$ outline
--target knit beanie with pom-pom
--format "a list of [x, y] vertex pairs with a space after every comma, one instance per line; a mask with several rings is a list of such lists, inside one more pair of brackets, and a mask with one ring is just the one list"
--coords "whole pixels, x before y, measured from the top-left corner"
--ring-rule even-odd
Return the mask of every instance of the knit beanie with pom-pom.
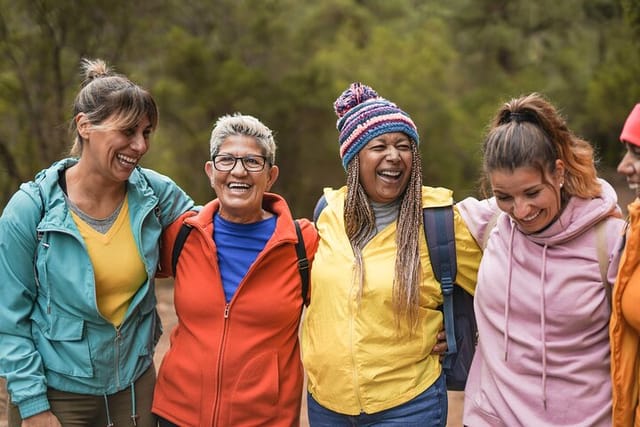
[[404, 132], [415, 144], [419, 144], [419, 138], [416, 126], [410, 117], [393, 103], [379, 96], [375, 90], [368, 86], [355, 81], [349, 88], [342, 93], [334, 103], [334, 109], [338, 117], [337, 126], [339, 133], [340, 154], [345, 171], [349, 163], [369, 141], [383, 134], [394, 132]]
[[623, 142], [627, 142], [640, 147], [640, 103], [638, 103], [631, 112], [626, 120], [622, 131], [619, 139]]

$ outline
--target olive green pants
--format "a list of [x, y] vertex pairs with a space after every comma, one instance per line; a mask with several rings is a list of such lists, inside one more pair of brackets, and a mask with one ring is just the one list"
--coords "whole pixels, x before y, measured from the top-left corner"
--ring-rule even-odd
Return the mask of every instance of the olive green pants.
[[[118, 427], [132, 426], [147, 427], [155, 427], [157, 423], [156, 417], [151, 412], [152, 401], [155, 382], [155, 369], [153, 365], [134, 383], [135, 391], [135, 399], [130, 387], [112, 395], [104, 396], [85, 395], [60, 391], [53, 389], [48, 389], [47, 394], [51, 409], [53, 413], [64, 427], [70, 426], [79, 427], [105, 427], [109, 426]], [[8, 409], [8, 427], [20, 427], [22, 420], [19, 413], [18, 407], [10, 403]], [[132, 416], [136, 415], [135, 422]]]

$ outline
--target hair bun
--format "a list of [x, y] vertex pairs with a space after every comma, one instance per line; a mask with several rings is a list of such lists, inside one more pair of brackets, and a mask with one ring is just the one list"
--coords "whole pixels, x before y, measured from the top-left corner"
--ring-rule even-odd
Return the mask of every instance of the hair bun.
[[83, 87], [87, 85], [92, 81], [96, 79], [112, 75], [111, 69], [107, 65], [105, 61], [101, 59], [91, 59], [83, 58], [81, 62], [81, 68], [83, 72], [84, 76], [84, 80], [82, 84]]
[[338, 117], [341, 118], [352, 108], [370, 99], [374, 99], [379, 98], [378, 93], [370, 87], [359, 82], [355, 82], [338, 97], [334, 103], [334, 109]]

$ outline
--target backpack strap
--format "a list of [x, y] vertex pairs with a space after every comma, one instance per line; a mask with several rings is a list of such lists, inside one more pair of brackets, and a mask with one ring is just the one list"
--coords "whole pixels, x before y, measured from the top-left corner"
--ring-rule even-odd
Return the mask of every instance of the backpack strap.
[[301, 291], [302, 295], [303, 304], [306, 304], [309, 286], [309, 261], [308, 261], [303, 237], [299, 223], [296, 219], [294, 222], [295, 228], [298, 240], [295, 245], [296, 253], [298, 258], [298, 262], [297, 262], [299, 273], [301, 277], [302, 287]]
[[489, 221], [485, 227], [481, 248], [483, 252], [485, 250], [492, 230], [497, 224], [498, 218], [500, 215], [502, 211], [501, 210], [497, 210], [491, 217]]
[[192, 226], [185, 223], [183, 223], [175, 239], [173, 248], [172, 253], [172, 271], [175, 278], [176, 273], [176, 269], [179, 257], [185, 242], [189, 234], [193, 228]]
[[602, 282], [604, 286], [608, 302], [611, 306], [612, 284], [608, 280], [609, 257], [605, 226], [605, 220], [602, 220], [595, 225], [596, 243], [596, 247], [599, 266], [601, 274]]
[[326, 196], [322, 195], [317, 202], [313, 212], [313, 222], [316, 223], [322, 211], [327, 205]]
[[[447, 354], [457, 353], [457, 345], [455, 337], [453, 302], [453, 293], [455, 280], [457, 272], [457, 265], [455, 245], [455, 237], [452, 205], [443, 207], [431, 207], [423, 209], [423, 219], [424, 229], [430, 260], [435, 278], [440, 282], [443, 298], [443, 310], [447, 344], [448, 348]], [[449, 358], [445, 358], [444, 363], [446, 364]]]

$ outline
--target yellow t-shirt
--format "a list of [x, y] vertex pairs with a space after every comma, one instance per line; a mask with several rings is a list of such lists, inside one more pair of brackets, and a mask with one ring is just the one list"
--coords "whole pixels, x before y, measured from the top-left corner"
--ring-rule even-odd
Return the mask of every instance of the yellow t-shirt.
[[131, 228], [127, 198], [125, 200], [117, 217], [110, 229], [104, 234], [97, 231], [72, 211], [72, 216], [84, 240], [94, 269], [96, 302], [100, 313], [116, 326], [120, 325], [135, 294], [147, 278], [145, 267], [137, 247]]

